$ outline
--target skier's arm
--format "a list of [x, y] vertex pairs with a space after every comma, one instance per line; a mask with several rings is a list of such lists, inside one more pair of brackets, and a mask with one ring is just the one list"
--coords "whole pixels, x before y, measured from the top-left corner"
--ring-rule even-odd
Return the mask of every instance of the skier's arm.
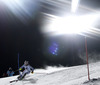
[[31, 65], [30, 68], [33, 72], [34, 70], [34, 69]]
[[31, 73], [34, 73], [34, 69], [31, 65], [30, 68], [32, 71]]
[[23, 65], [19, 68], [20, 72], [24, 67], [24, 65]]

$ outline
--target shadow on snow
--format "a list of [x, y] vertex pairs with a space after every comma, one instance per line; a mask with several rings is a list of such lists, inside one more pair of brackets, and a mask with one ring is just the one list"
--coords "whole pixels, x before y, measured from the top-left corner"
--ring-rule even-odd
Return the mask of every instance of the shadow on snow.
[[26, 82], [24, 84], [28, 83], [32, 83], [32, 84], [36, 83], [38, 79], [35, 79], [32, 78], [28, 79], [23, 79], [25, 80], [22, 80]]

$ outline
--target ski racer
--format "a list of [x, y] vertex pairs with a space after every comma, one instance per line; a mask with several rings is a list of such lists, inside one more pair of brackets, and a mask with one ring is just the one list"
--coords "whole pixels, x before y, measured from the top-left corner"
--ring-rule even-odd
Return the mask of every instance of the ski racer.
[[19, 79], [17, 80], [22, 80], [26, 75], [27, 74], [31, 73], [29, 72], [34, 73], [34, 68], [31, 66], [30, 66], [28, 61], [25, 61], [24, 64], [25, 65], [23, 65], [19, 68], [20, 76], [16, 77]]

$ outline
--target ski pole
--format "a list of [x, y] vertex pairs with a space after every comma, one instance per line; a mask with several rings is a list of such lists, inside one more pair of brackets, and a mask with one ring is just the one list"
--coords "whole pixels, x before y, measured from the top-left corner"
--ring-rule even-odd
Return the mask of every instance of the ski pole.
[[19, 71], [19, 69], [18, 69], [13, 72], [15, 72]]

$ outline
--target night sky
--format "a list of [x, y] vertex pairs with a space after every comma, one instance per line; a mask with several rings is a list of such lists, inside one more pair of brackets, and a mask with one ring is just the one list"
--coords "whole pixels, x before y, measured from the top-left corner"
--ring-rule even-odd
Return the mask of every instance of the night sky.
[[[39, 4], [36, 10], [31, 2], [31, 0], [29, 0], [29, 1], [28, 5], [24, 5], [26, 6], [29, 13], [24, 12], [26, 11], [21, 11], [17, 8], [13, 9], [17, 11], [18, 12], [14, 13], [16, 11], [11, 11], [7, 5], [2, 3], [1, 5], [0, 3], [0, 75], [1, 77], [3, 73], [7, 71], [9, 67], [12, 67], [14, 71], [15, 70], [18, 69], [18, 52], [20, 57], [19, 59], [20, 65], [21, 66], [25, 60], [28, 60], [31, 65], [35, 68], [42, 68], [46, 65], [55, 65], [59, 66], [60, 65], [67, 66], [71, 66], [76, 65], [85, 64], [85, 62], [81, 57], [80, 59], [79, 54], [85, 53], [85, 37], [81, 35], [67, 35], [51, 36], [47, 36], [40, 31], [42, 21], [44, 21], [44, 18], [41, 12], [52, 13], [50, 14], [56, 13], [51, 10], [48, 10], [43, 7], [43, 5], [47, 6], [48, 7], [52, 7], [46, 4], [42, 4], [42, 7], [39, 2]], [[87, 37], [88, 52], [90, 53], [95, 52], [99, 53], [100, 51], [100, 35], [98, 36], [93, 36], [93, 38]], [[82, 0], [80, 3], [88, 6], [95, 9], [100, 10], [99, 5], [100, 7], [100, 1], [98, 0], [84, 0], [84, 3]], [[54, 5], [55, 9], [57, 8]], [[31, 8], [33, 7], [34, 9]], [[59, 12], [58, 10], [57, 13]]]

